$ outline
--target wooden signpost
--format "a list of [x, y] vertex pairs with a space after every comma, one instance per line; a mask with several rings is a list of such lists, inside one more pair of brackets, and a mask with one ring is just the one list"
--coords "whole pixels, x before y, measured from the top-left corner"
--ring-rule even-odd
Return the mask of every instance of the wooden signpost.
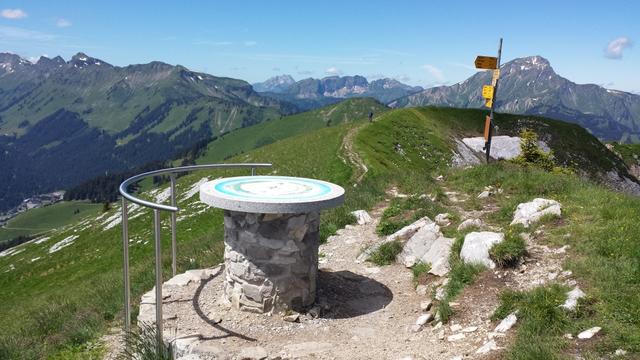
[[491, 85], [484, 85], [482, 89], [482, 97], [487, 100], [485, 104], [490, 110], [490, 115], [486, 117], [484, 134], [485, 144], [484, 149], [486, 152], [486, 161], [490, 162], [490, 152], [492, 136], [495, 101], [498, 88], [498, 84], [500, 73], [500, 65], [503, 39], [501, 37], [499, 42], [498, 57], [482, 56], [477, 56], [474, 63], [477, 69], [488, 70], [492, 70], [492, 80]]

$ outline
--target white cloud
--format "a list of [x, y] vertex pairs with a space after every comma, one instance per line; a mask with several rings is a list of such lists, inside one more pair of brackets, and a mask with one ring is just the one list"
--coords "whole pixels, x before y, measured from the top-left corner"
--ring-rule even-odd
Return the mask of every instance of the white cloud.
[[604, 57], [611, 59], [622, 59], [624, 50], [629, 48], [633, 45], [630, 39], [626, 37], [619, 37], [619, 38], [612, 40], [607, 46], [604, 51]]
[[424, 64], [426, 65], [422, 65], [422, 68], [426, 70], [433, 78], [440, 82], [444, 82], [444, 75], [441, 69], [429, 64]]
[[68, 27], [72, 26], [72, 24], [69, 20], [62, 18], [60, 18], [56, 20], [56, 26], [62, 28]]
[[3, 18], [12, 19], [19, 19], [27, 17], [27, 13], [20, 9], [3, 9], [0, 13], [0, 14]]
[[249, 47], [252, 46], [258, 45], [256, 41], [244, 41], [244, 45]]
[[331, 67], [327, 69], [326, 68], [325, 72], [327, 75], [334, 76], [338, 76], [342, 74], [342, 72], [341, 70], [336, 68], [337, 67]]

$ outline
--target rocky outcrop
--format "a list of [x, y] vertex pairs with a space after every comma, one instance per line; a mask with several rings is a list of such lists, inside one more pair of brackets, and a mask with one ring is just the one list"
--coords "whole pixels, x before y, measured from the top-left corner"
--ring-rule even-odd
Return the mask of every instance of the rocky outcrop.
[[[520, 145], [521, 143], [521, 138], [516, 136], [493, 136], [492, 139], [490, 157], [494, 159], [512, 159], [520, 155], [521, 151]], [[463, 138], [462, 141], [468, 148], [477, 153], [484, 153], [485, 140], [484, 137]], [[543, 151], [548, 152], [552, 149], [543, 141], [539, 141], [538, 145]]]
[[417, 263], [424, 263], [430, 265], [429, 273], [439, 276], [443, 276], [447, 274], [450, 269], [448, 261], [454, 239], [444, 237], [440, 231], [439, 225], [432, 223], [423, 227], [410, 238], [405, 244], [401, 253], [397, 256], [396, 260], [408, 267], [412, 267]]
[[554, 200], [539, 198], [532, 200], [534, 201], [519, 204], [514, 214], [514, 218], [510, 225], [520, 224], [527, 228], [532, 224], [538, 221], [544, 216], [552, 216], [561, 217], [561, 204]]
[[471, 264], [479, 264], [491, 268], [495, 268], [495, 264], [491, 259], [489, 255], [489, 251], [491, 247], [503, 241], [504, 239], [504, 234], [493, 232], [471, 232], [465, 236], [464, 242], [460, 254], [461, 259], [466, 263]]

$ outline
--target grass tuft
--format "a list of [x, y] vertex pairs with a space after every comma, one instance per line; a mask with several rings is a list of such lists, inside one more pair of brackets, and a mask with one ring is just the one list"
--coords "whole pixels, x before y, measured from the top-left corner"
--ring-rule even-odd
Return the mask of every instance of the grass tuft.
[[413, 282], [415, 287], [419, 284], [426, 282], [426, 277], [431, 268], [431, 265], [427, 263], [417, 262], [411, 269], [413, 276]]
[[395, 262], [396, 257], [402, 250], [402, 244], [398, 241], [392, 241], [383, 244], [375, 251], [371, 255], [369, 261], [379, 266], [389, 265]]
[[518, 234], [513, 231], [509, 231], [505, 234], [505, 238], [503, 242], [496, 244], [490, 249], [489, 254], [492, 260], [500, 267], [516, 267], [520, 261], [527, 253], [525, 240]]
[[449, 322], [448, 321], [453, 312], [448, 303], [457, 297], [461, 293], [465, 286], [472, 283], [478, 274], [485, 270], [484, 266], [476, 264], [465, 264], [460, 257], [460, 251], [464, 242], [464, 236], [461, 235], [457, 238], [452, 247], [449, 261], [451, 268], [449, 275], [449, 280], [445, 288], [444, 298], [438, 305], [438, 311], [440, 314], [440, 318], [443, 323]]
[[564, 333], [570, 323], [567, 313], [559, 306], [565, 301], [567, 288], [555, 284], [550, 286], [540, 287], [526, 292], [506, 291], [501, 294], [501, 304], [492, 316], [492, 320], [498, 320], [502, 319], [512, 312], [517, 311], [518, 323], [518, 331], [515, 343], [509, 351], [507, 358], [512, 359], [560, 359], [562, 350], [563, 342], [558, 336]]

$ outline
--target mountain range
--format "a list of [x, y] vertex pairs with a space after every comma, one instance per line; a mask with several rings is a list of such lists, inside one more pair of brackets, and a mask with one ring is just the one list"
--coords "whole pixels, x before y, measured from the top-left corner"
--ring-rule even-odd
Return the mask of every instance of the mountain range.
[[361, 97], [372, 97], [384, 104], [401, 97], [422, 91], [423, 87], [406, 85], [394, 79], [386, 78], [374, 80], [370, 82], [364, 77], [359, 75], [351, 76], [331, 76], [320, 79], [308, 78], [296, 82], [290, 75], [280, 75], [259, 83], [253, 84], [254, 89], [264, 95], [279, 99], [292, 104], [303, 110], [307, 110], [334, 103], [346, 98]]
[[259, 95], [246, 81], [214, 76], [191, 71], [180, 65], [175, 66], [160, 62], [119, 67], [79, 52], [67, 62], [59, 56], [54, 58], [41, 57], [35, 64], [13, 54], [0, 52], [0, 169], [0, 181], [4, 184], [0, 189], [0, 210], [7, 209], [29, 196], [71, 186], [105, 173], [134, 168], [153, 161], [170, 159], [199, 142], [240, 127], [279, 117], [295, 110], [291, 106], [275, 99]]
[[[532, 56], [512, 60], [501, 67], [501, 75], [498, 86], [496, 105], [497, 111], [507, 113], [538, 115], [579, 124], [601, 139], [640, 142], [640, 96], [631, 93], [609, 89], [593, 84], [577, 84], [558, 75], [554, 70], [548, 60], [540, 56]], [[490, 71], [480, 71], [463, 82], [450, 86], [441, 86], [427, 89], [390, 102], [391, 107], [409, 107], [430, 105], [469, 108], [482, 108], [484, 103], [481, 93], [482, 86], [490, 84], [492, 75]]]

